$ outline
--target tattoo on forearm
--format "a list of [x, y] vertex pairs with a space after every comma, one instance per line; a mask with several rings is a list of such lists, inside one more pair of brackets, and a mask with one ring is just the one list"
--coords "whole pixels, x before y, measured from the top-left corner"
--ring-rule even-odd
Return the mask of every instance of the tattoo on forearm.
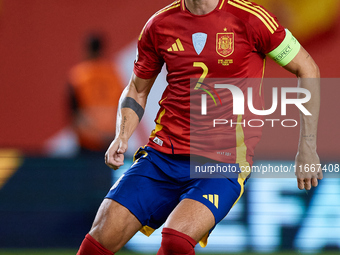
[[317, 136], [313, 134], [310, 134], [306, 135], [302, 135], [302, 138], [307, 141], [314, 141], [316, 137]]
[[127, 119], [127, 117], [125, 116], [123, 117], [122, 128], [122, 135], [124, 135], [125, 131], [125, 126]]

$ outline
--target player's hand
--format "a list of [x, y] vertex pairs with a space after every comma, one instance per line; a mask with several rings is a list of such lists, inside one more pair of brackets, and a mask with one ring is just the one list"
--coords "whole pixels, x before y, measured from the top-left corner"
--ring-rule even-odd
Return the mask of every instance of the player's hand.
[[124, 154], [128, 148], [128, 144], [127, 140], [122, 139], [118, 137], [110, 144], [110, 145], [105, 154], [105, 164], [111, 168], [115, 170], [117, 170], [120, 166], [124, 165]]
[[295, 172], [297, 179], [298, 188], [302, 190], [303, 189], [310, 190], [312, 186], [315, 187], [318, 185], [318, 180], [322, 180], [323, 176], [319, 158], [316, 152], [315, 151], [307, 150], [299, 150], [296, 156], [295, 161], [296, 170]]

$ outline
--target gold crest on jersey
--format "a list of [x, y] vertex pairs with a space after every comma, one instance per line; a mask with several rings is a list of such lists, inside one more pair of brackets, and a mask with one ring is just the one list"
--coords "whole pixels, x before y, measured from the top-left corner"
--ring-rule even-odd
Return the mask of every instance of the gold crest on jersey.
[[227, 57], [231, 55], [234, 51], [234, 33], [230, 32], [226, 32], [228, 33], [217, 33], [216, 36], [216, 50], [219, 55], [223, 57]]

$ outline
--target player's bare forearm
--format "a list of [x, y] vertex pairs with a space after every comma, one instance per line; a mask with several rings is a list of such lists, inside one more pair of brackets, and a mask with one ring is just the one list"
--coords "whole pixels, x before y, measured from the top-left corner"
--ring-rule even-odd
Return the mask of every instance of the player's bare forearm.
[[125, 89], [123, 92], [119, 102], [120, 106], [117, 112], [116, 127], [116, 137], [118, 137], [121, 139], [128, 140], [131, 136], [138, 125], [139, 123], [139, 118], [138, 116], [133, 109], [125, 107], [126, 108], [122, 108], [122, 103], [127, 97], [135, 99], [137, 97], [135, 92], [131, 88], [131, 82]]
[[[131, 136], [138, 125], [140, 121], [147, 102], [147, 97], [154, 82], [155, 78], [151, 79], [142, 79], [133, 74], [130, 81], [128, 85], [124, 90], [120, 99], [119, 103], [119, 107], [117, 115], [117, 128], [116, 132], [117, 136], [124, 140], [128, 140]], [[129, 99], [129, 101], [126, 100]]]
[[124, 153], [126, 152], [128, 145], [128, 141], [131, 136], [137, 127], [142, 117], [146, 104], [148, 95], [156, 77], [151, 79], [143, 79], [139, 78], [133, 74], [130, 81], [128, 85], [124, 90], [121, 96], [119, 103], [119, 107], [117, 112], [116, 127], [116, 136], [114, 140], [109, 147], [105, 155], [105, 161], [108, 166], [114, 169], [117, 169], [124, 164]]
[[[317, 145], [317, 130], [320, 105], [320, 73], [318, 67], [307, 51], [305, 51], [301, 46], [301, 49], [297, 56], [284, 68], [294, 73], [295, 73], [298, 78], [298, 86], [308, 90], [311, 95], [311, 99], [303, 105], [312, 115], [306, 115], [300, 112], [300, 135], [297, 155], [295, 160], [296, 166], [296, 174], [299, 188], [309, 190], [312, 186], [316, 187], [318, 184], [318, 179], [322, 179], [322, 171], [312, 171], [314, 168], [317, 169], [317, 165], [321, 163], [316, 151]], [[299, 95], [299, 97], [304, 97], [304, 95]]]
[[[311, 100], [304, 104], [304, 106], [312, 115], [305, 115], [300, 112], [300, 135], [298, 148], [298, 152], [296, 158], [296, 175], [298, 179], [298, 187], [301, 189], [305, 189], [309, 190], [312, 186], [316, 187], [318, 184], [318, 179], [322, 179], [322, 171], [317, 167], [320, 163], [320, 161], [316, 151], [317, 145], [317, 130], [319, 113], [320, 105], [320, 79], [316, 77], [317, 78], [300, 78], [299, 85], [301, 87], [309, 90], [311, 94]], [[320, 170], [315, 172], [314, 169]]]
[[300, 129], [299, 150], [311, 150], [316, 151], [317, 133], [318, 120], [319, 116], [320, 104], [320, 80], [318, 77], [314, 78], [304, 78], [300, 77], [299, 80], [299, 87], [307, 89], [311, 94], [311, 98], [308, 102], [303, 105], [312, 115], [306, 115], [300, 112], [300, 123], [301, 121]]

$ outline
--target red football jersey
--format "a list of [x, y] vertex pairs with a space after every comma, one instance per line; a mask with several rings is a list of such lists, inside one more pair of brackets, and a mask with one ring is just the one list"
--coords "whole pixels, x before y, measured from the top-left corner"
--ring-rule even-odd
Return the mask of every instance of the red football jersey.
[[[194, 78], [199, 79], [201, 85], [210, 78], [225, 78], [236, 79], [237, 86], [244, 92], [246, 102], [246, 92], [249, 85], [245, 78], [260, 78], [252, 83], [253, 91], [253, 104], [255, 108], [261, 110], [263, 106], [263, 97], [261, 82], [264, 70], [264, 62], [266, 54], [277, 48], [284, 39], [286, 34], [284, 29], [273, 15], [260, 6], [244, 0], [220, 0], [215, 10], [205, 15], [194, 15], [187, 10], [183, 0], [179, 0], [159, 11], [151, 17], [142, 30], [138, 43], [138, 54], [133, 71], [139, 78], [148, 79], [157, 75], [165, 62], [168, 73], [167, 78], [168, 84], [159, 102], [160, 108], [155, 120], [156, 126], [149, 139], [148, 146], [165, 153], [198, 155], [228, 163], [252, 162], [255, 147], [261, 136], [262, 128], [252, 128], [243, 124], [245, 120], [255, 117], [247, 108], [243, 115], [233, 115], [232, 99], [230, 92], [229, 99], [216, 109], [212, 108], [214, 102], [208, 98], [208, 110], [220, 119], [232, 120], [236, 124], [231, 126], [226, 125], [213, 128], [210, 121], [203, 125], [196, 125], [190, 115], [190, 93], [198, 94], [197, 83], [190, 83], [190, 79]], [[214, 86], [208, 84], [205, 91], [201, 89], [198, 93], [205, 93]], [[217, 89], [217, 93], [227, 93]]]

